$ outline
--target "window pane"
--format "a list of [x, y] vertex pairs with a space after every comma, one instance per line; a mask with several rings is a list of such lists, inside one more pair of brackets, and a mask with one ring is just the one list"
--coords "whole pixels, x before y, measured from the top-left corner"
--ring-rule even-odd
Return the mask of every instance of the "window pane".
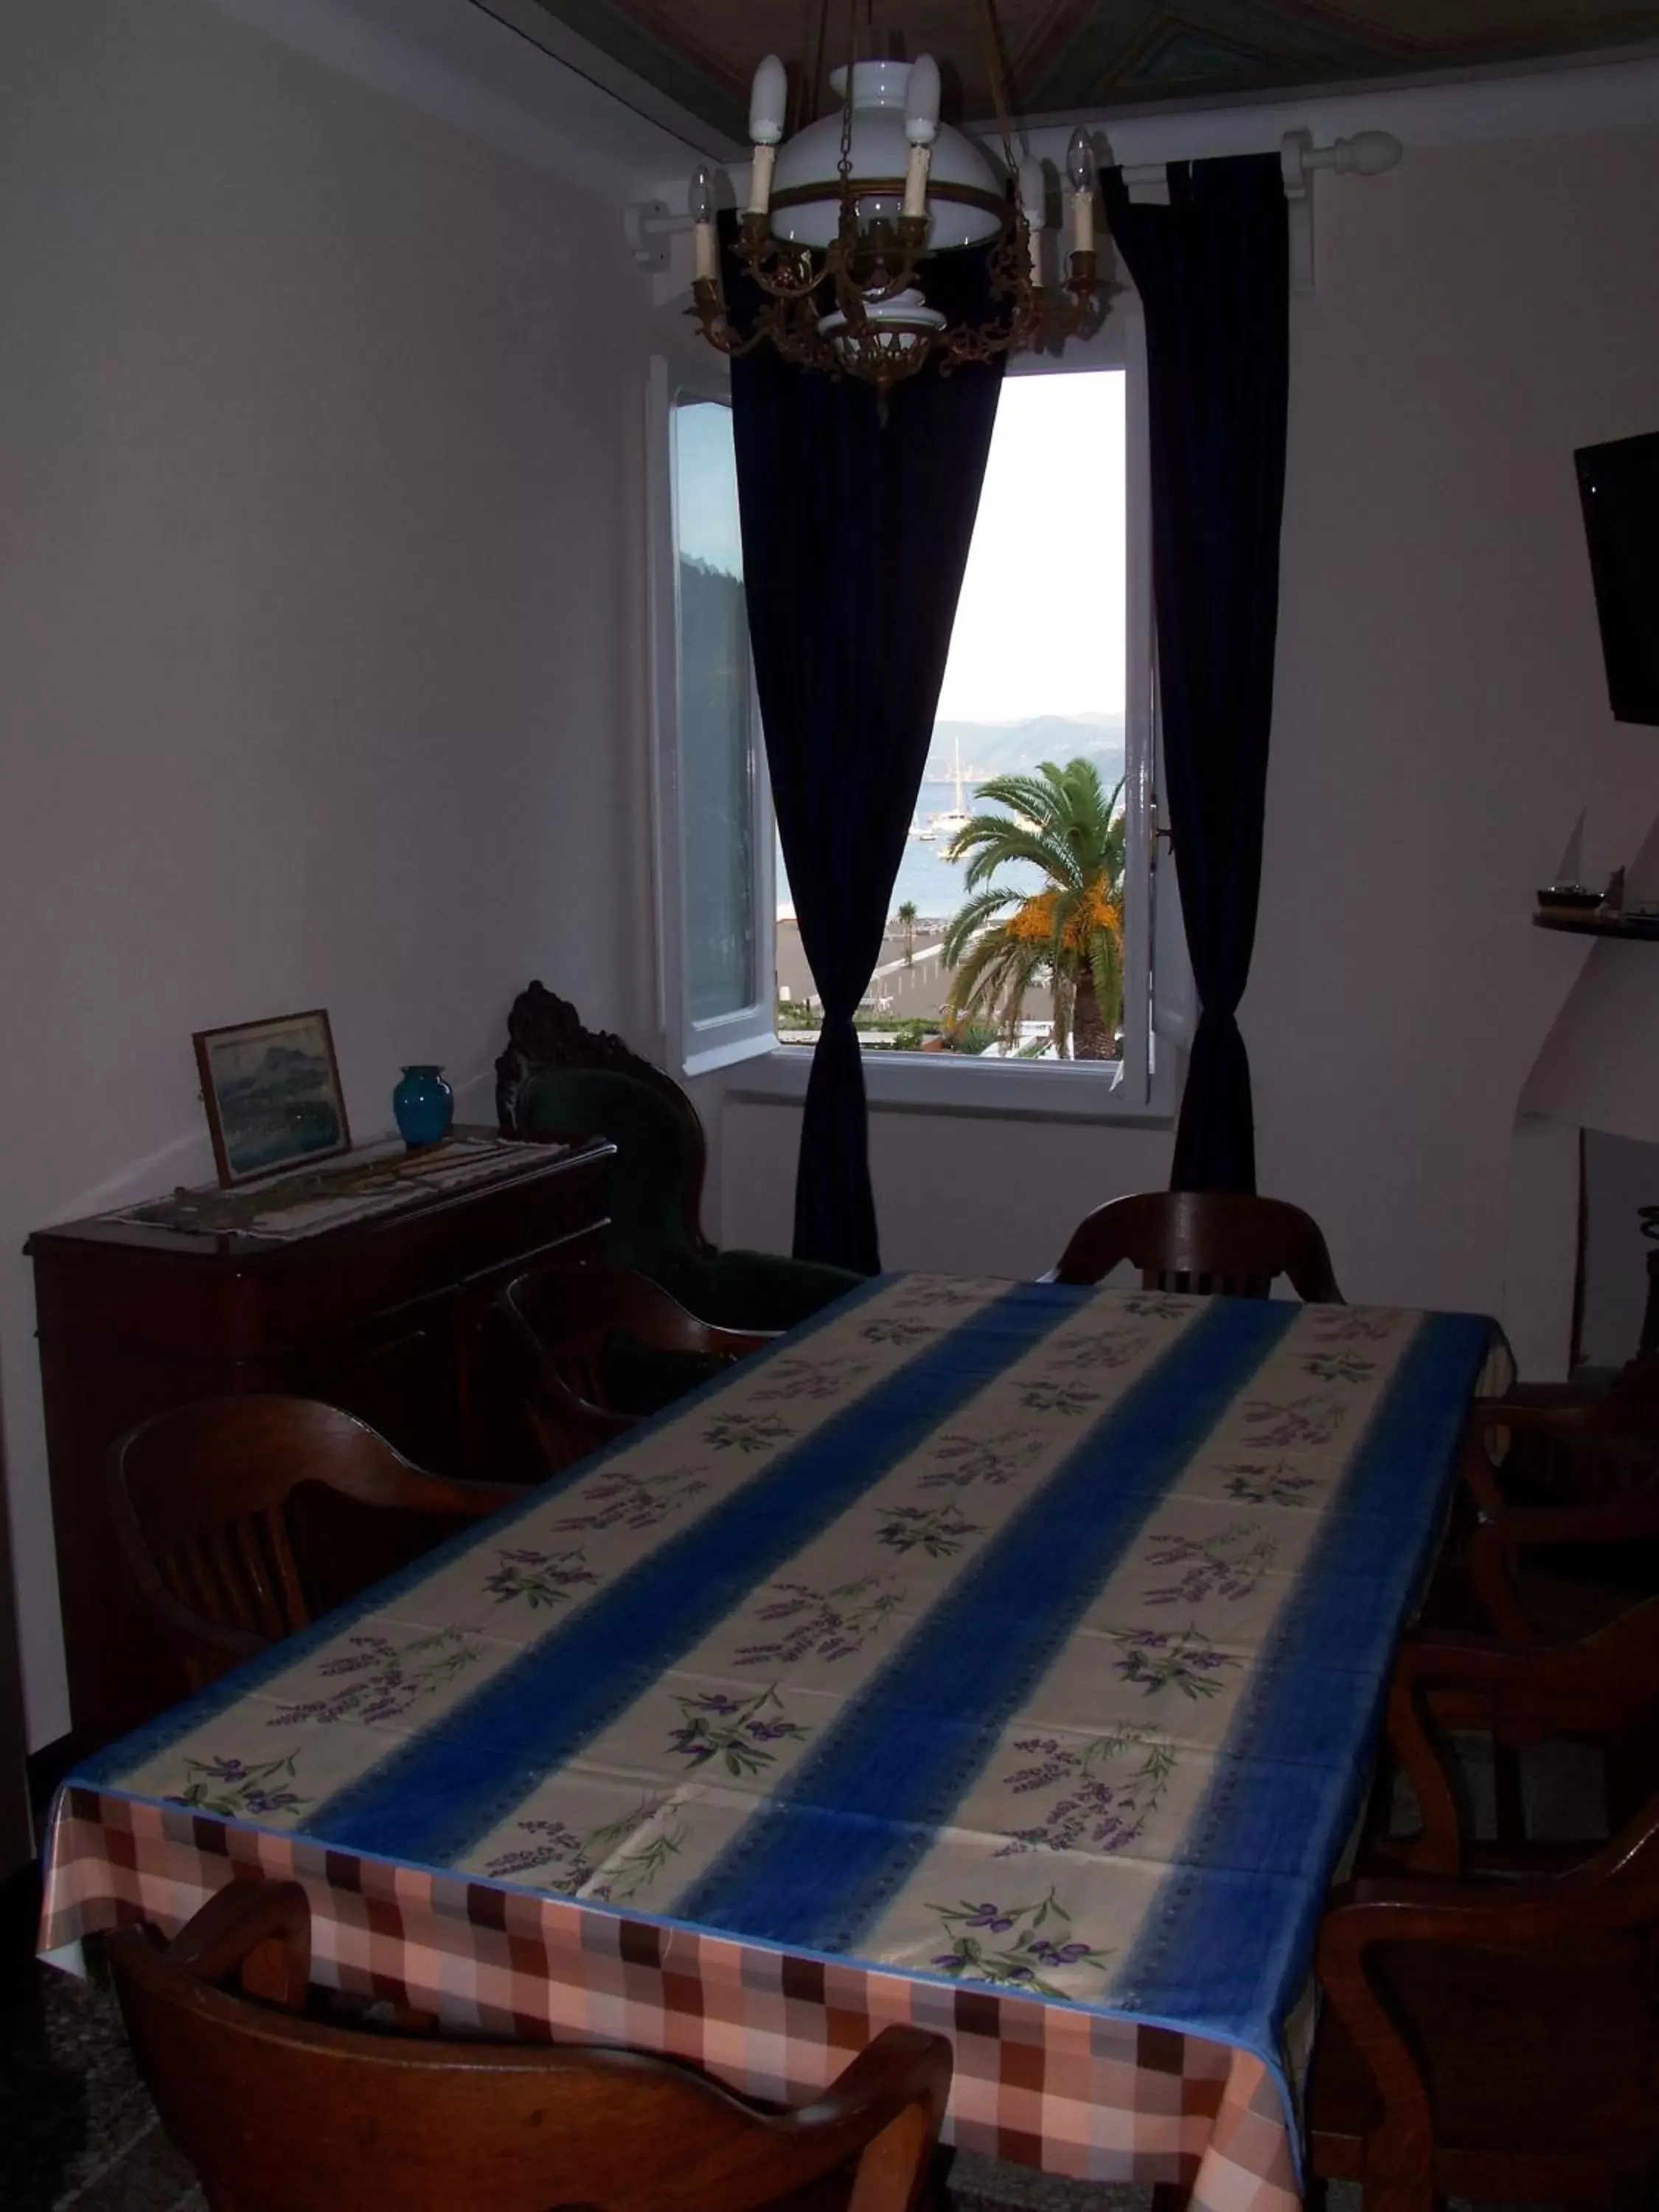
[[[942, 1050], [995, 1057], [1114, 1060], [1122, 1012], [1124, 848], [1120, 790], [1126, 759], [1126, 376], [1121, 369], [1010, 376], [1003, 386], [924, 778], [890, 901], [888, 928], [871, 987], [855, 1019], [866, 1049]], [[815, 985], [805, 960], [780, 854], [777, 859], [777, 1031], [781, 1042], [814, 1042], [821, 1018]], [[1036, 777], [1047, 797], [1048, 868], [1017, 855], [1031, 846], [1024, 811], [998, 785], [1007, 777]], [[1006, 820], [1007, 842], [971, 830], [966, 850], [952, 848], [974, 817]], [[974, 858], [989, 865], [975, 903], [965, 880]], [[1079, 862], [1089, 880], [1079, 888], [1070, 873]]]
[[755, 1001], [756, 941], [753, 853], [755, 747], [735, 469], [729, 409], [714, 402], [684, 401], [675, 410], [675, 477], [679, 616], [679, 718], [687, 998], [693, 1024], [739, 1012]]

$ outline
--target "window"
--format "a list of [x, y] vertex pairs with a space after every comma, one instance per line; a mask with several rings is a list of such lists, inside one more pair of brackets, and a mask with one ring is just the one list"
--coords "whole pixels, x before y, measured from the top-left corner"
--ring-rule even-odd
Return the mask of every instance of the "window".
[[[871, 1100], [992, 1110], [1164, 1115], [1172, 1109], [1171, 1052], [1156, 1053], [1153, 1030], [1182, 1042], [1184, 961], [1170, 870], [1157, 870], [1145, 447], [1133, 314], [1119, 312], [1083, 360], [1016, 359], [1006, 380], [927, 768], [890, 905], [888, 939], [858, 1018]], [[657, 390], [672, 532], [659, 570], [674, 617], [666, 636], [659, 608], [659, 780], [665, 1030], [687, 1073], [757, 1054], [744, 1085], [789, 1096], [802, 1092], [818, 1012], [770, 819], [743, 617], [736, 492], [728, 410], [714, 384], [673, 385], [664, 369]], [[1005, 858], [970, 817], [1018, 816], [1001, 779], [1039, 775], [1045, 761], [1060, 771], [1054, 811], [1103, 827], [1101, 799], [1114, 800], [1105, 871], [1057, 939], [1055, 886], [1029, 859]], [[996, 862], [970, 906], [966, 869], [975, 851]]]

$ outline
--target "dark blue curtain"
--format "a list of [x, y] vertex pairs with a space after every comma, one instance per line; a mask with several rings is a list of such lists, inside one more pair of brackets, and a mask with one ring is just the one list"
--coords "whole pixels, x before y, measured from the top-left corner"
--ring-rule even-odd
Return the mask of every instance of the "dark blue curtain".
[[[1001, 365], [969, 365], [942, 377], [933, 366], [891, 391], [884, 423], [872, 386], [790, 366], [766, 343], [732, 362], [732, 409], [750, 633], [778, 830], [804, 947], [824, 1011], [806, 1097], [796, 1192], [795, 1255], [874, 1273], [881, 1264], [868, 1167], [866, 1100], [854, 1015], [874, 969], [927, 756], [996, 410]], [[927, 299], [954, 321], [988, 299], [985, 257], [976, 252], [941, 257], [926, 264]], [[723, 270], [729, 318], [746, 329], [757, 296], [729, 249]]]
[[1176, 1142], [1171, 1188], [1253, 1192], [1256, 1184], [1249, 1064], [1236, 1017], [1249, 970], [1257, 914], [1278, 611], [1279, 549], [1285, 458], [1288, 376], [1288, 227], [1279, 156], [1273, 155], [1169, 166], [1170, 205], [1131, 204], [1118, 171], [1105, 176], [1109, 228], [1142, 300], [1146, 327], [1155, 604], [1167, 798], [1182, 911], [1200, 1007]]

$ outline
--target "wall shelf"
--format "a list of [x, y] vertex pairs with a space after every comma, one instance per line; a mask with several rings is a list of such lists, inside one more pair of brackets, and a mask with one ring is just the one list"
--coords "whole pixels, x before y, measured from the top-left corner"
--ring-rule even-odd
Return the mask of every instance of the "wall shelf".
[[1532, 917], [1534, 927], [1565, 933], [1624, 939], [1632, 941], [1659, 941], [1659, 916], [1603, 916], [1593, 910], [1587, 913], [1549, 913], [1535, 910]]

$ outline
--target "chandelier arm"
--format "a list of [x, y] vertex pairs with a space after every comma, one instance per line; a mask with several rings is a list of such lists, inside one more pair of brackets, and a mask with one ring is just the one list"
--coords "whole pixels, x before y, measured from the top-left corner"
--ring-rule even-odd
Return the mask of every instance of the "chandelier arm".
[[747, 337], [740, 337], [725, 316], [718, 289], [712, 280], [700, 278], [693, 285], [693, 303], [686, 312], [699, 321], [701, 332], [706, 340], [728, 358], [743, 357], [769, 338], [777, 343], [775, 332], [769, 326], [775, 310], [763, 309]]
[[823, 284], [829, 270], [814, 269], [810, 253], [803, 249], [782, 244], [760, 226], [752, 233], [740, 233], [736, 249], [751, 280], [772, 300], [809, 298]]

